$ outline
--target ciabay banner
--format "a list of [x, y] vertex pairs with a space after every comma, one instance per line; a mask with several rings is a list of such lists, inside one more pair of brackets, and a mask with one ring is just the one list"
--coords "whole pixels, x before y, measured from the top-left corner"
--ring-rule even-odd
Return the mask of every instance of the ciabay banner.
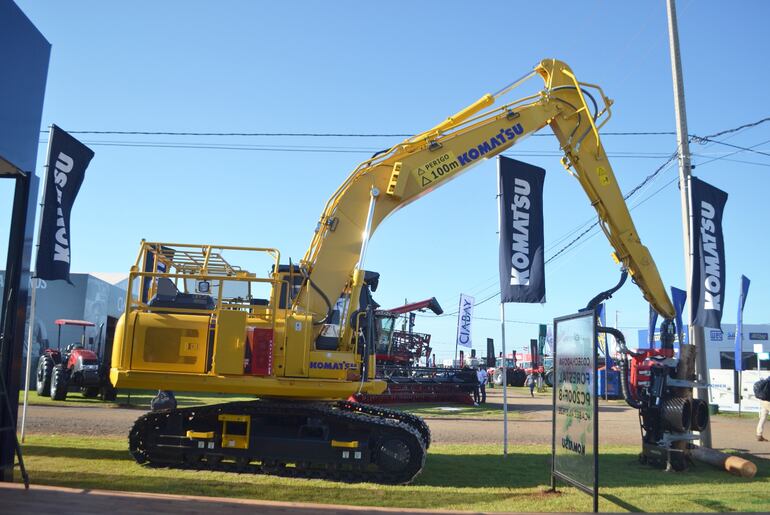
[[457, 329], [456, 346], [470, 348], [472, 348], [472, 328], [473, 310], [475, 301], [474, 297], [463, 294], [461, 294], [460, 298], [458, 314]]
[[692, 220], [691, 235], [693, 252], [691, 266], [691, 289], [693, 297], [691, 303], [691, 323], [694, 325], [721, 329], [721, 322], [726, 280], [724, 241], [722, 225], [723, 211], [728, 197], [727, 193], [712, 186], [705, 182], [693, 177], [690, 186]]
[[534, 303], [545, 303], [543, 192], [545, 170], [523, 162], [501, 156], [498, 161], [499, 200], [500, 218], [499, 265], [501, 288], [501, 302]]
[[85, 171], [94, 155], [93, 151], [59, 127], [53, 125], [50, 132], [42, 216], [40, 224], [39, 241], [36, 263], [36, 277], [47, 280], [64, 280], [69, 282], [69, 276], [71, 259], [70, 234], [70, 217], [72, 208], [84, 178]]
[[750, 285], [750, 280], [745, 276], [741, 274], [740, 289], [740, 293], [738, 307], [736, 328], [735, 335], [735, 371], [743, 371], [742, 357], [743, 349], [742, 341], [743, 329], [743, 312]]

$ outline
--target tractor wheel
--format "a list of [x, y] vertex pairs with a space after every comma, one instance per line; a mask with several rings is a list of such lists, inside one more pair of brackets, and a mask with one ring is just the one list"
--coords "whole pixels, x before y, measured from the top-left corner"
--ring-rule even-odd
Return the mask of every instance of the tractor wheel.
[[96, 398], [99, 394], [99, 387], [81, 387], [81, 392], [84, 398]]
[[61, 365], [56, 365], [53, 370], [51, 384], [51, 389], [50, 393], [53, 400], [66, 400], [68, 385], [68, 371]]
[[512, 371], [508, 376], [509, 385], [515, 387], [521, 387], [525, 385], [527, 375], [525, 371], [517, 368]]
[[101, 388], [99, 394], [102, 401], [113, 402], [117, 399], [117, 390], [112, 385], [108, 385]]
[[49, 355], [44, 355], [39, 358], [39, 360], [36, 377], [36, 391], [39, 396], [50, 396], [52, 370], [54, 366], [53, 360]]

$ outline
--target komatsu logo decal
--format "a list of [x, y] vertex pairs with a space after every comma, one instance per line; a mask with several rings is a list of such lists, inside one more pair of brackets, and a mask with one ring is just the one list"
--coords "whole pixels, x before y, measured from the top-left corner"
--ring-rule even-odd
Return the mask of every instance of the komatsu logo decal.
[[313, 369], [338, 370], [353, 370], [357, 368], [357, 364], [345, 361], [341, 362], [317, 361], [310, 361], [310, 368]]
[[512, 246], [512, 264], [510, 272], [510, 285], [515, 286], [528, 286], [530, 282], [530, 260], [529, 251], [530, 201], [529, 197], [531, 190], [529, 182], [517, 177], [514, 182], [514, 199], [510, 207], [513, 215]]
[[705, 277], [704, 284], [705, 288], [704, 297], [704, 309], [721, 311], [721, 299], [720, 260], [719, 249], [717, 248], [716, 229], [716, 225], [714, 219], [716, 212], [714, 207], [706, 201], [701, 201], [701, 235], [705, 265]]
[[521, 124], [517, 123], [509, 128], [500, 130], [499, 134], [496, 135], [483, 142], [475, 147], [469, 149], [458, 157], [459, 164], [464, 166], [478, 159], [499, 146], [511, 141], [523, 133], [523, 128]]
[[66, 154], [60, 152], [55, 165], [55, 169], [53, 177], [56, 185], [57, 205], [58, 206], [56, 211], [57, 229], [55, 235], [56, 242], [54, 246], [54, 253], [53, 260], [68, 263], [70, 262], [69, 240], [62, 205], [62, 200], [63, 190], [67, 183], [68, 175], [73, 168], [74, 162], [72, 158]]

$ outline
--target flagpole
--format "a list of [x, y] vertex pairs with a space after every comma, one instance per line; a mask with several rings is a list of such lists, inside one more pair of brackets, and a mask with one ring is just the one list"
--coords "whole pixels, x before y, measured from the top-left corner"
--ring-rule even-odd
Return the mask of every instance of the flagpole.
[[503, 449], [504, 457], [507, 456], [508, 450], [508, 441], [507, 437], [508, 431], [508, 417], [507, 394], [507, 358], [506, 349], [505, 326], [505, 315], [504, 302], [500, 301], [500, 312], [502, 343], [502, 380], [503, 402]]
[[[501, 338], [502, 342], [502, 379], [503, 401], [503, 452], [505, 458], [508, 452], [508, 416], [507, 393], [507, 359], [506, 348], [505, 325], [505, 312], [501, 289], [500, 310]], [[498, 156], [497, 165], [497, 196], [498, 218], [498, 238], [502, 238], [503, 223], [501, 203], [502, 196], [501, 181], [501, 162]]]
[[[25, 425], [28, 402], [29, 386], [31, 370], [31, 358], [34, 333], [36, 309], [36, 292], [39, 281], [36, 277], [37, 265], [34, 272], [30, 274], [32, 285], [31, 306], [29, 320], [29, 326], [27, 342], [27, 356], [24, 393], [23, 401], [20, 440], [23, 444], [25, 440]], [[39, 205], [41, 209], [39, 214], [37, 236], [37, 249], [40, 245], [40, 235], [43, 220], [42, 211], [45, 205], [45, 198], [48, 179], [48, 171], [52, 146], [53, 134], [53, 125], [49, 125], [49, 137], [46, 155], [46, 161], [44, 165], [44, 174], [42, 184], [42, 193]], [[35, 266], [37, 264], [37, 253], [35, 253]]]
[[34, 326], [35, 320], [37, 280], [33, 277], [31, 280], [32, 284], [31, 305], [30, 309], [29, 324], [27, 343], [26, 371], [22, 413], [20, 442], [24, 444], [25, 438], [25, 427], [30, 381], [32, 348], [33, 346]]
[[[453, 367], [463, 368], [462, 366], [457, 364], [458, 358], [459, 332], [459, 320], [458, 322], [458, 327], [456, 335], [455, 353], [453, 363]], [[458, 305], [458, 318], [461, 317], [462, 305], [462, 293], [459, 298]]]

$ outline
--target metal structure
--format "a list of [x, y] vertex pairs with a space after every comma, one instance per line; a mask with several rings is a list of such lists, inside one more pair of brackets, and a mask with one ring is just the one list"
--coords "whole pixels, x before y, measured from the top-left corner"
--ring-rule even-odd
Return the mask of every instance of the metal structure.
[[18, 411], [18, 396], [21, 373], [21, 362], [29, 289], [31, 251], [37, 192], [39, 180], [33, 173], [22, 172], [0, 157], [0, 178], [9, 178], [15, 181], [15, 189], [12, 209], [2, 304], [0, 312], [0, 379], [4, 382], [3, 386], [4, 396], [0, 400], [6, 407], [0, 409], [0, 481], [13, 481], [14, 455], [18, 446], [16, 435], [16, 415]]

